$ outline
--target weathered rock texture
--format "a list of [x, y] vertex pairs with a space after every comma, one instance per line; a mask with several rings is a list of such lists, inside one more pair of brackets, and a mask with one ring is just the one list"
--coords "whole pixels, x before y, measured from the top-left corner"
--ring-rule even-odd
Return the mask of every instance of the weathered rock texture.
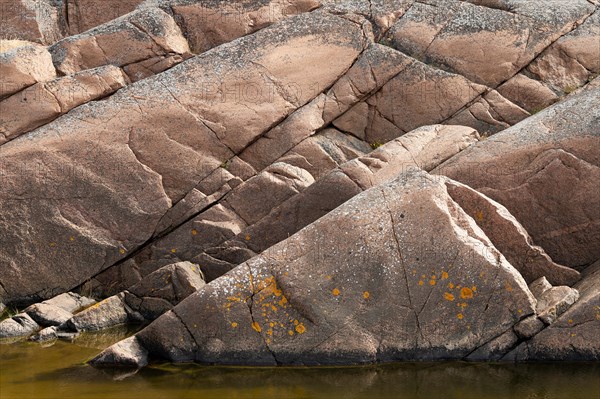
[[528, 119], [521, 123], [467, 149], [440, 166], [435, 172], [442, 174], [464, 183], [504, 205], [523, 225], [537, 244], [544, 248], [554, 261], [572, 267], [582, 267], [591, 263], [600, 257], [600, 196], [592, 195], [600, 185], [600, 131], [598, 123], [600, 119], [600, 109], [597, 105], [600, 91], [597, 87], [573, 97]]
[[[176, 361], [194, 361], [210, 363], [265, 364], [332, 364], [415, 359], [439, 359], [462, 358], [511, 327], [522, 318], [535, 312], [535, 301], [521, 276], [492, 244], [477, 225], [449, 195], [446, 185], [449, 181], [420, 172], [409, 172], [392, 181], [366, 191], [281, 243], [270, 248], [197, 292], [137, 335], [139, 342], [153, 355]], [[100, 356], [105, 358], [113, 349]]]
[[[235, 321], [244, 338], [227, 353], [232, 336], [193, 348], [206, 337], [196, 331], [196, 342], [177, 332], [169, 339], [183, 339], [181, 346], [152, 341], [165, 358], [206, 361], [220, 352], [234, 363], [315, 363], [314, 354], [323, 354], [322, 362], [360, 362], [404, 358], [519, 359], [594, 358], [599, 342], [586, 339], [567, 348], [556, 344], [555, 332], [567, 312], [588, 312], [587, 300], [598, 292], [588, 274], [590, 264], [600, 258], [599, 136], [600, 11], [598, 1], [446, 0], [265, 0], [244, 2], [184, 0], [14, 0], [0, 11], [0, 302], [26, 311], [3, 322], [0, 335], [27, 335], [51, 324], [34, 339], [73, 337], [73, 331], [99, 329], [123, 322], [173, 318], [178, 311], [166, 312], [198, 289], [222, 298], [232, 276], [242, 279], [237, 289], [253, 299], [239, 309], [252, 308], [262, 291], [244, 282], [245, 268], [263, 278], [307, 261], [282, 255], [266, 268], [251, 266], [288, 241], [304, 240], [294, 254], [326, 245], [358, 253], [367, 246], [372, 255], [365, 264], [387, 259], [397, 268], [386, 240], [363, 242], [352, 234], [382, 223], [387, 213], [362, 205], [370, 224], [324, 233], [323, 218], [337, 219], [346, 202], [368, 189], [367, 197], [390, 185], [443, 210], [448, 227], [459, 219], [468, 236], [447, 235], [459, 248], [480, 237], [497, 257], [475, 267], [491, 267], [500, 262], [514, 279], [503, 304], [522, 310], [514, 320], [501, 312], [466, 332], [450, 326], [446, 333], [435, 329], [448, 323], [426, 312], [416, 340], [407, 342], [414, 324], [402, 306], [386, 309], [371, 302], [343, 301], [343, 289], [333, 297], [344, 304], [337, 315], [326, 315], [312, 284], [319, 263], [295, 270], [307, 290], [289, 307], [304, 317], [314, 310], [319, 316], [290, 329], [297, 345], [272, 336], [283, 319], [263, 324], [261, 310], [253, 309], [256, 324]], [[99, 360], [101, 364], [121, 363], [141, 367], [148, 361], [142, 333]], [[70, 293], [40, 302], [71, 290], [109, 299], [82, 312]], [[415, 241], [398, 241], [398, 247], [422, 245], [418, 231], [434, 226], [412, 224], [406, 231]], [[473, 290], [473, 302], [456, 302], [463, 318], [485, 299]], [[346, 277], [355, 286], [360, 276], [378, 279], [357, 262], [355, 274]], [[413, 167], [435, 174], [394, 180]], [[194, 313], [181, 303], [187, 325], [209, 309]], [[223, 334], [222, 315], [209, 315], [217, 321], [205, 327]], [[424, 300], [403, 287], [404, 295], [391, 301]], [[423, 281], [424, 288], [438, 287], [440, 275]], [[341, 266], [324, 257], [323, 268]], [[419, 268], [432, 260], [419, 258]], [[375, 305], [369, 316], [360, 313]], [[428, 190], [414, 189], [417, 181]], [[531, 307], [521, 306], [525, 296]]]

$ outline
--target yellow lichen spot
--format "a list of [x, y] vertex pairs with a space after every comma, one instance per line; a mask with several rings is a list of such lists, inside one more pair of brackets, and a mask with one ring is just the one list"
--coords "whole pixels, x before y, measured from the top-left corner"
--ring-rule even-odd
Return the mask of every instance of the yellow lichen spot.
[[506, 281], [505, 286], [506, 291], [511, 292], [513, 291], [513, 289], [511, 285], [507, 282]]
[[478, 221], [482, 221], [484, 217], [484, 215], [482, 211], [478, 211], [477, 213], [476, 211], [476, 217]]
[[253, 322], [252, 325], [252, 327], [255, 331], [260, 332], [261, 332], [261, 328], [259, 324], [257, 322]]
[[426, 279], [426, 275], [424, 273], [421, 277], [422, 279]]
[[575, 337], [577, 335], [575, 333], [571, 333], [570, 335], [571, 337]]
[[298, 320], [294, 320], [293, 322], [295, 326], [299, 325], [299, 321]]
[[433, 279], [432, 278], [429, 282], [430, 285], [434, 286], [436, 283], [437, 282]]
[[125, 254], [126, 251], [124, 251], [126, 250], [121, 248], [119, 251], [120, 254]]
[[340, 290], [338, 288], [334, 288], [332, 291], [332, 295], [335, 296], [339, 296], [340, 294]]
[[326, 275], [324, 278], [328, 280], [331, 280], [332, 278], [332, 276], [330, 275]]
[[421, 279], [418, 283], [419, 286], [423, 286], [424, 283]]
[[177, 249], [176, 248], [172, 248], [171, 251], [171, 253], [176, 253], [177, 251]]
[[522, 309], [518, 309], [517, 311], [520, 315], [522, 313]]
[[56, 245], [56, 243], [52, 242], [48, 245], [50, 245], [50, 247], [55, 247]]
[[474, 298], [473, 297], [473, 293], [472, 289], [467, 287], [463, 287], [460, 292], [461, 298], [466, 299]]
[[284, 296], [283, 295], [280, 301], [279, 300], [279, 305], [283, 307], [288, 302], [286, 297]]
[[363, 292], [363, 297], [364, 299], [368, 299], [370, 297], [370, 293], [368, 291], [364, 291], [366, 292]]
[[454, 301], [454, 295], [450, 293], [446, 292], [445, 294], [444, 292], [444, 298], [449, 301]]
[[569, 324], [572, 324], [573, 322], [572, 318], [571, 320], [570, 318], [568, 321]]
[[76, 240], [75, 239], [75, 237], [74, 236], [70, 236], [69, 240], [72, 241]]
[[196, 234], [197, 236], [198, 232], [196, 229], [192, 229], [191, 232], [191, 234], [195, 236]]
[[231, 325], [232, 328], [236, 328], [238, 325], [238, 323], [236, 322], [232, 322]]
[[469, 325], [466, 326], [467, 330], [470, 330], [471, 326]]
[[271, 336], [273, 335], [273, 331], [274, 330], [270, 329], [268, 330], [267, 331], [267, 335]]
[[288, 334], [291, 336], [295, 335], [293, 334], [295, 333], [291, 330], [288, 330]]
[[468, 305], [468, 304], [464, 302], [460, 304], [461, 308], [463, 309], [467, 307]]
[[295, 327], [296, 332], [299, 334], [303, 334], [306, 330], [303, 324], [301, 323]]
[[434, 281], [437, 277], [434, 273], [431, 277], [431, 279], [434, 279]]
[[246, 235], [245, 237], [246, 241], [249, 241], [251, 239], [250, 235]]
[[275, 313], [277, 310], [276, 306], [272, 305], [271, 304], [271, 308]]
[[453, 289], [454, 288], [454, 284], [453, 283], [449, 283], [448, 286], [449, 289]]
[[463, 315], [462, 313], [458, 313], [457, 316], [458, 319], [461, 320], [463, 319]]
[[477, 290], [476, 286], [472, 286], [471, 288], [473, 292], [476, 292]]
[[272, 329], [273, 328], [275, 324], [272, 322], [270, 322], [269, 325]]
[[442, 271], [441, 276], [442, 279], [444, 280], [449, 278], [449, 276], [447, 272], [446, 271]]

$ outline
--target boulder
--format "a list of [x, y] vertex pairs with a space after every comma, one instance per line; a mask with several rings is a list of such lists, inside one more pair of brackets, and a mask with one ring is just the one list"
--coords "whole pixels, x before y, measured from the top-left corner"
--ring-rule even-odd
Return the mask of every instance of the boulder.
[[600, 88], [592, 87], [561, 102], [465, 150], [438, 167], [433, 173], [442, 174], [466, 184], [502, 204], [524, 227], [537, 245], [541, 246], [555, 262], [571, 267], [581, 268], [600, 258], [600, 213], [594, 210], [600, 209], [600, 197], [591, 194], [600, 184], [600, 133], [597, 122], [600, 117], [600, 109], [596, 104]]
[[28, 314], [36, 323], [43, 327], [60, 326], [70, 319], [73, 315], [69, 312], [59, 307], [43, 303], [37, 303], [25, 309], [24, 312]]
[[[284, 241], [272, 247], [199, 290], [136, 335], [140, 345], [148, 350], [149, 355], [175, 361], [230, 364], [296, 365], [339, 364], [408, 360], [461, 359], [514, 326], [518, 321], [534, 312], [535, 301], [521, 276], [494, 246], [475, 222], [447, 193], [447, 180], [419, 171], [410, 171], [389, 182], [365, 191]], [[117, 345], [105, 350], [97, 359], [113, 359], [120, 350]]]
[[123, 366], [140, 368], [146, 366], [148, 363], [148, 353], [146, 349], [140, 345], [136, 337], [134, 336], [119, 342], [112, 347], [114, 349], [110, 352], [103, 352], [102, 356], [95, 357], [90, 363], [92, 365], [96, 367], [101, 367], [105, 365], [110, 366], [116, 364]]
[[90, 298], [71, 292], [67, 292], [42, 302], [44, 304], [55, 306], [64, 310], [71, 313], [76, 313], [81, 310], [96, 303], [96, 301]]
[[[72, 289], [105, 269], [126, 258], [154, 235], [157, 225], [173, 205], [181, 200], [201, 182], [277, 123], [318, 95], [313, 88], [329, 87], [350, 68], [367, 45], [361, 26], [343, 18], [323, 13], [295, 16], [207, 53], [160, 74], [124, 88], [106, 100], [83, 105], [56, 120], [22, 137], [0, 146], [0, 169], [5, 177], [0, 188], [0, 199], [4, 205], [0, 213], [0, 238], [5, 245], [0, 248], [1, 284], [8, 291], [1, 296], [8, 304], [19, 301], [31, 303]], [[52, 51], [55, 56], [61, 52], [56, 49], [67, 42], [55, 46]], [[127, 54], [114, 45], [115, 54]], [[38, 259], [44, 259], [44, 267], [39, 267]]]
[[19, 314], [3, 320], [0, 323], [0, 338], [9, 338], [24, 337], [30, 335], [36, 331], [40, 329], [40, 327], [30, 316], [25, 313], [19, 313]]
[[78, 313], [66, 322], [66, 326], [71, 330], [79, 332], [84, 331], [94, 331], [103, 329], [128, 322], [130, 318], [129, 316], [130, 312], [124, 301], [124, 295], [120, 294], [108, 298]]
[[43, 329], [34, 335], [29, 338], [29, 340], [42, 343], [55, 340], [58, 339], [58, 329], [56, 326], [52, 326]]
[[520, 339], [529, 339], [541, 331], [545, 326], [544, 322], [540, 320], [537, 316], [532, 315], [524, 319], [518, 323], [514, 326], [514, 330], [517, 335]]
[[4, 52], [0, 52], [0, 76], [2, 76], [2, 81], [0, 87], [0, 98], [4, 98], [36, 83], [52, 80], [56, 77], [56, 72], [53, 65], [51, 56], [46, 47], [32, 43], [30, 45], [20, 46]]

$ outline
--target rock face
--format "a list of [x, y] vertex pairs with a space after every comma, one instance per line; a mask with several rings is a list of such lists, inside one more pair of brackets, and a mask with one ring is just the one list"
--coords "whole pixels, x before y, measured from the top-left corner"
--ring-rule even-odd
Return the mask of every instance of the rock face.
[[600, 197], [591, 194], [600, 184], [600, 131], [598, 127], [600, 112], [597, 103], [600, 92], [599, 88], [593, 88], [534, 116], [464, 151], [443, 164], [434, 171], [466, 184], [504, 205], [523, 225], [537, 244], [544, 248], [553, 260], [564, 265], [580, 268], [593, 262], [600, 257], [600, 212]]
[[[423, 172], [409, 172], [386, 184], [367, 190], [293, 236], [238, 267], [188, 298], [137, 335], [138, 342], [153, 355], [176, 361], [194, 361], [210, 363], [263, 364], [334, 364], [415, 359], [439, 359], [462, 358], [534, 311], [535, 301], [521, 276], [492, 244], [478, 226], [449, 195], [446, 185], [450, 181], [430, 176]], [[118, 348], [109, 348], [99, 359], [110, 357]], [[344, 230], [343, 236], [333, 233]]]
[[[8, 302], [18, 298], [46, 297], [73, 287], [124, 257], [151, 237], [162, 216], [200, 182], [259, 136], [273, 124], [317, 95], [311, 87], [328, 87], [350, 67], [365, 45], [361, 27], [340, 17], [322, 14], [317, 16], [298, 16], [204, 56], [189, 60], [183, 68], [175, 68], [158, 77], [145, 80], [144, 84], [127, 87], [106, 101], [81, 107], [64, 117], [37, 130], [29, 139], [0, 146], [0, 167], [8, 176], [18, 164], [20, 172], [3, 184], [0, 197], [10, 210], [0, 214], [0, 235], [7, 244], [0, 253], [3, 270], [1, 284], [9, 290], [3, 296]], [[58, 277], [50, 267], [46, 271], [28, 266], [26, 260], [45, 258], [47, 264], [68, 265]], [[242, 99], [226, 87], [248, 88], [266, 86], [272, 89]], [[47, 179], [38, 177], [37, 162], [42, 162]], [[16, 227], [25, 215], [30, 222], [29, 226]], [[179, 157], [180, 161], [164, 163], [165, 156]], [[223, 87], [214, 87], [214, 82], [223, 82]], [[242, 48], [246, 49], [245, 56], [237, 53]], [[36, 195], [45, 192], [43, 199]], [[89, 122], [82, 126], [82, 118]]]
[[[184, 0], [12, 0], [0, 9], [0, 303], [22, 313], [0, 322], [0, 335], [43, 341], [66, 338], [120, 323], [156, 321], [147, 330], [105, 352], [95, 364], [142, 367], [154, 356], [175, 360], [253, 364], [338, 364], [410, 359], [520, 360], [596, 359], [599, 350], [591, 310], [598, 291], [592, 264], [600, 258], [600, 149], [598, 99], [600, 95], [600, 4], [594, 0], [265, 0], [244, 2]], [[104, 300], [98, 303], [69, 291]]]

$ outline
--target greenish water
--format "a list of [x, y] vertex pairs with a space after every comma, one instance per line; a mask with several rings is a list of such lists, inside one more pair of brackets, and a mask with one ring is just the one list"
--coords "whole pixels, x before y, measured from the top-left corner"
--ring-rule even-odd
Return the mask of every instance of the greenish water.
[[58, 342], [48, 348], [32, 343], [0, 344], [0, 399], [71, 399], [131, 399], [244, 398], [277, 399], [322, 398], [378, 398], [485, 399], [489, 398], [540, 399], [600, 399], [600, 363], [574, 364], [482, 364], [455, 362], [439, 363], [417, 363], [338, 368], [262, 368], [210, 367], [194, 365], [156, 365], [129, 376], [126, 371], [97, 370], [84, 364], [86, 360], [98, 353], [100, 349], [123, 338], [130, 332], [117, 330], [110, 334], [84, 336], [73, 343]]

